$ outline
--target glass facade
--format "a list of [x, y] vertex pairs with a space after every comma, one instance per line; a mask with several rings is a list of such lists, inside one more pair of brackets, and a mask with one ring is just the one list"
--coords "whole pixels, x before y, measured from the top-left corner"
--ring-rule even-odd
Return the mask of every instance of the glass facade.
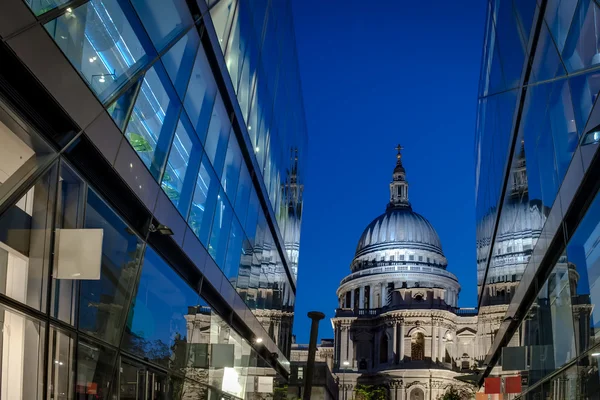
[[[13, 0], [0, 6], [0, 14], [30, 17], [30, 29], [1, 32], [1, 49], [18, 68], [0, 70], [0, 311], [5, 327], [1, 336], [0, 398], [23, 399], [170, 399], [267, 398], [287, 379], [294, 308], [307, 140], [291, 10], [289, 1], [170, 1], [138, 0], [38, 1]], [[35, 31], [46, 56], [30, 60], [16, 46], [17, 39]], [[37, 74], [51, 64], [54, 76]], [[24, 90], [38, 84], [38, 92]]]
[[475, 152], [476, 162], [477, 270], [478, 275], [480, 354], [488, 354], [478, 361], [481, 367], [480, 384], [488, 377], [521, 376], [522, 393], [505, 395], [509, 398], [576, 398], [597, 399], [600, 391], [598, 325], [594, 287], [598, 278], [595, 247], [599, 237], [600, 210], [597, 180], [600, 107], [595, 103], [600, 89], [598, 75], [600, 32], [595, 28], [600, 9], [596, 1], [536, 1], [515, 2], [491, 0], [488, 4], [479, 94]]

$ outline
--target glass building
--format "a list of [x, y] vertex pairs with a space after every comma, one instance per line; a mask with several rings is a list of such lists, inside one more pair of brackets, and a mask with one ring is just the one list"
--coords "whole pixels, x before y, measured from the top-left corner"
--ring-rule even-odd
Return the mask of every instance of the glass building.
[[307, 138], [290, 2], [286, 0], [7, 0], [0, 2], [0, 321], [0, 399], [183, 399], [272, 398], [287, 381], [294, 309]]
[[477, 344], [484, 355], [479, 361], [479, 385], [492, 376], [504, 379], [506, 394], [509, 376], [521, 378], [520, 394], [509, 394], [507, 398], [538, 399], [600, 399], [600, 194], [598, 143], [600, 139], [600, 105], [596, 102], [600, 89], [600, 3], [593, 0], [543, 0], [517, 1], [489, 0], [487, 6], [487, 19], [480, 82], [475, 152], [476, 158], [477, 253], [479, 302], [478, 331], [484, 333]]

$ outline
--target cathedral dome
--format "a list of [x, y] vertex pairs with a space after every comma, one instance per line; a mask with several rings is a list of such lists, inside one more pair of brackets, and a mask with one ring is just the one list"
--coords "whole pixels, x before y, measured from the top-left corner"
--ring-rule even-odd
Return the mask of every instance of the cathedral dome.
[[421, 215], [413, 211], [408, 196], [409, 185], [406, 179], [406, 172], [402, 164], [401, 146], [397, 146], [397, 161], [390, 186], [390, 200], [387, 206], [386, 212], [374, 219], [365, 229], [359, 240], [351, 267], [352, 272], [391, 265], [404, 265], [408, 263], [425, 267], [435, 267], [445, 269], [447, 265], [447, 261], [443, 253], [440, 239], [437, 233], [429, 221]]
[[389, 208], [386, 212], [375, 219], [369, 224], [362, 234], [357, 246], [356, 253], [356, 257], [375, 251], [391, 249], [402, 249], [425, 250], [431, 251], [443, 256], [441, 244], [438, 234], [428, 220], [408, 207], [402, 208]]

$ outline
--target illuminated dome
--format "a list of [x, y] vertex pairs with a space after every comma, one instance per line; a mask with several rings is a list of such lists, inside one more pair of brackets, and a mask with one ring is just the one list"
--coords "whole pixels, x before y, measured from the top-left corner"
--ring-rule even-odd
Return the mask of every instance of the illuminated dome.
[[358, 243], [356, 251], [356, 257], [373, 251], [391, 249], [419, 249], [433, 251], [443, 256], [441, 243], [437, 233], [429, 221], [418, 213], [414, 212], [408, 207], [402, 208], [390, 208], [383, 214], [378, 217], [369, 224], [363, 233]]
[[[457, 306], [460, 285], [455, 275], [446, 269], [448, 262], [443, 252], [440, 238], [431, 223], [424, 217], [413, 210], [409, 200], [409, 185], [406, 179], [406, 171], [402, 164], [402, 146], [397, 146], [397, 159], [392, 179], [389, 185], [390, 195], [386, 210], [367, 225], [359, 239], [350, 268], [352, 273], [343, 279], [337, 292], [341, 307], [362, 308], [378, 308], [392, 303], [392, 296], [398, 295], [400, 289], [417, 289], [415, 293], [428, 289], [431, 296], [436, 296], [443, 306], [451, 308]], [[427, 308], [431, 306], [427, 301], [420, 305], [414, 304], [410, 306]]]
[[365, 229], [359, 240], [351, 267], [352, 272], [375, 267], [376, 263], [397, 262], [409, 262], [413, 264], [446, 269], [447, 261], [443, 253], [440, 239], [437, 233], [429, 221], [421, 215], [413, 211], [409, 201], [408, 192], [409, 186], [406, 180], [406, 172], [402, 164], [401, 155], [399, 148], [392, 181], [390, 185], [390, 201], [387, 206], [386, 212], [374, 219]]

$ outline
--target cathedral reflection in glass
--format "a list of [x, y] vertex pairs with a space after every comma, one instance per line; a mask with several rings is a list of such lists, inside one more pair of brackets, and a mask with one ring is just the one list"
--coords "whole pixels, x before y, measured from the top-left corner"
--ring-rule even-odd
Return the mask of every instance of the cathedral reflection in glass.
[[487, 19], [479, 92], [476, 146], [477, 263], [479, 298], [479, 330], [491, 333], [479, 345], [486, 356], [480, 360], [479, 385], [488, 377], [521, 376], [522, 398], [599, 398], [600, 322], [597, 305], [600, 299], [597, 289], [600, 277], [599, 250], [600, 199], [597, 174], [600, 158], [597, 152], [600, 124], [600, 107], [596, 103], [600, 87], [599, 63], [600, 9], [596, 1], [534, 1], [514, 2], [490, 0], [487, 6]]
[[8, 0], [0, 5], [0, 234], [0, 373], [0, 399], [169, 399], [272, 398], [278, 386], [287, 383], [294, 311], [307, 140], [290, 1], [260, 0]]

